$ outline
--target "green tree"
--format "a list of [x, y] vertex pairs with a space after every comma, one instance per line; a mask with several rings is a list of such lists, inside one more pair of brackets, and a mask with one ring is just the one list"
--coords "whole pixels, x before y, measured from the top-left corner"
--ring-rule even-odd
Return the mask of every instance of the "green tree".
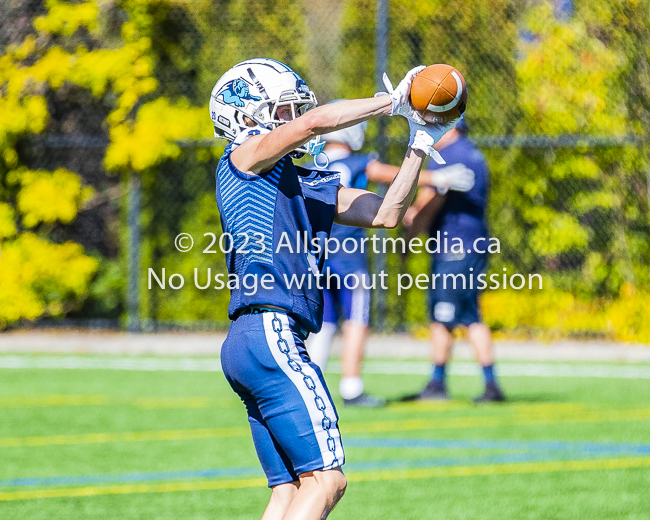
[[514, 149], [509, 151], [497, 171], [492, 215], [495, 229], [500, 230], [504, 248], [503, 265], [550, 273], [557, 287], [586, 295], [617, 294], [622, 284], [636, 282], [635, 266], [647, 253], [638, 239], [647, 232], [647, 213], [641, 210], [645, 205], [634, 188], [644, 158], [636, 146], [589, 146], [589, 136], [623, 137], [637, 125], [629, 113], [623, 77], [628, 60], [620, 45], [627, 38], [623, 35], [616, 37], [617, 45], [609, 45], [595, 28], [597, 22], [604, 26], [608, 25], [608, 16], [578, 9], [574, 17], [564, 20], [556, 17], [550, 3], [540, 3], [527, 15], [527, 27], [534, 36], [520, 45], [521, 60], [516, 64], [520, 91], [519, 101], [523, 115], [516, 128], [519, 134], [556, 136], [570, 134], [587, 136], [582, 146], [541, 149]]
[[[146, 169], [168, 158], [177, 158], [181, 150], [174, 142], [181, 137], [201, 137], [210, 134], [203, 124], [204, 111], [192, 108], [184, 99], [170, 101], [158, 94], [159, 83], [154, 74], [158, 63], [150, 33], [167, 1], [127, 2], [104, 6], [92, 1], [73, 3], [47, 0], [44, 14], [33, 19], [33, 29], [16, 42], [5, 47], [0, 60], [0, 110], [4, 114], [0, 124], [0, 236], [4, 266], [0, 273], [3, 298], [0, 325], [22, 318], [33, 319], [42, 315], [61, 315], [77, 308], [87, 293], [98, 262], [84, 254], [82, 248], [72, 242], [54, 243], [67, 233], [64, 226], [74, 221], [81, 206], [89, 200], [91, 192], [75, 173], [61, 168], [50, 171], [30, 168], [28, 163], [34, 159], [28, 148], [22, 145], [28, 137], [57, 128], [57, 122], [49, 114], [60, 106], [59, 98], [99, 99], [100, 128], [110, 136], [112, 141], [105, 158], [106, 167], [120, 171]], [[66, 129], [85, 128], [82, 124], [69, 119], [74, 124]], [[53, 261], [47, 268], [41, 267], [44, 259]], [[88, 110], [78, 109], [79, 115], [90, 116]]]

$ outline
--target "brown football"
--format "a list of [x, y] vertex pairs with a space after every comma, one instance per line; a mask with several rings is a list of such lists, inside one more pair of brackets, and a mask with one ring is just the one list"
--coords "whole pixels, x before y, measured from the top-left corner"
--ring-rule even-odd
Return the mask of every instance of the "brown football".
[[428, 122], [433, 122], [437, 123], [444, 122], [460, 117], [465, 111], [468, 96], [466, 83], [462, 74], [455, 68], [446, 64], [434, 64], [423, 69], [412, 81], [410, 96], [412, 107]]

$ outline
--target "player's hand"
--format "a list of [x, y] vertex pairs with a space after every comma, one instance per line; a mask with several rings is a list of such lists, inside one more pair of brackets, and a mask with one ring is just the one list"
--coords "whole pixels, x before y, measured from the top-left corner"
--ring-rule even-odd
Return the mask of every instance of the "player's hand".
[[420, 150], [430, 156], [439, 164], [447, 164], [439, 153], [432, 147], [443, 135], [455, 127], [459, 119], [455, 119], [445, 123], [427, 123], [424, 125], [417, 124], [409, 120], [410, 132], [410, 139], [409, 146], [413, 149]]
[[409, 147], [414, 150], [419, 150], [430, 156], [439, 164], [446, 164], [446, 163], [439, 153], [433, 147], [437, 139], [435, 139], [426, 128], [433, 125], [421, 125], [409, 120], [410, 136]]
[[462, 118], [457, 118], [445, 123], [427, 123], [423, 129], [425, 131], [434, 139], [434, 144], [438, 142], [442, 137], [445, 134], [454, 128], [460, 120]]
[[431, 184], [440, 190], [446, 191], [451, 190], [464, 192], [468, 191], [474, 186], [475, 180], [475, 176], [474, 171], [462, 164], [458, 163], [438, 170], [431, 171]]
[[426, 66], [419, 66], [410, 70], [399, 84], [394, 88], [389, 78], [385, 72], [383, 75], [383, 82], [391, 99], [392, 106], [390, 115], [402, 115], [411, 121], [423, 126], [425, 122], [413, 108], [410, 102], [410, 92], [411, 84], [414, 78]]

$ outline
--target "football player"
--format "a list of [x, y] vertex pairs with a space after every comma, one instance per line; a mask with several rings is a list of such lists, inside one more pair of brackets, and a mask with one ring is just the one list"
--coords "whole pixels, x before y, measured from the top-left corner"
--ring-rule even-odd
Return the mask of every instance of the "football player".
[[[220, 78], [211, 93], [210, 110], [216, 136], [230, 140], [216, 171], [216, 195], [223, 232], [232, 237], [232, 250], [225, 255], [229, 273], [240, 277], [253, 274], [275, 282], [261, 285], [255, 294], [233, 287], [228, 313], [232, 323], [221, 352], [222, 369], [230, 385], [246, 405], [255, 447], [273, 492], [262, 520], [288, 519], [319, 520], [326, 518], [345, 491], [346, 480], [341, 470], [344, 458], [335, 409], [319, 367], [310, 361], [304, 343], [308, 335], [321, 329], [323, 313], [322, 293], [317, 283], [289, 284], [293, 276], [318, 278], [323, 259], [312, 239], [327, 239], [333, 222], [352, 226], [393, 228], [401, 221], [416, 190], [420, 168], [427, 154], [435, 155], [433, 144], [454, 125], [426, 125], [410, 106], [409, 95], [411, 80], [423, 67], [412, 69], [394, 90], [386, 78], [387, 95], [344, 101], [315, 108], [316, 98], [301, 77], [284, 64], [268, 59], [252, 59], [235, 65]], [[383, 198], [364, 189], [340, 188], [338, 174], [326, 171], [308, 170], [295, 166], [292, 159], [306, 153], [318, 157], [324, 144], [317, 136], [351, 126], [380, 115], [401, 115], [410, 119], [410, 144], [399, 172]], [[289, 237], [308, 236], [308, 241], [297, 252], [278, 247], [284, 233]]]
[[[449, 399], [446, 380], [446, 366], [450, 358], [453, 339], [452, 332], [460, 326], [467, 327], [467, 338], [474, 351], [477, 362], [482, 366], [485, 383], [485, 393], [476, 397], [475, 402], [497, 402], [505, 400], [494, 370], [495, 359], [491, 331], [482, 319], [479, 304], [479, 289], [471, 283], [469, 288], [444, 283], [446, 277], [476, 278], [486, 271], [488, 255], [485, 246], [489, 236], [485, 212], [489, 193], [490, 182], [488, 165], [482, 154], [467, 134], [469, 129], [463, 119], [435, 145], [446, 161], [444, 167], [433, 165], [432, 180], [436, 177], [462, 178], [464, 171], [472, 181], [466, 190], [451, 191], [434, 183], [422, 189], [417, 199], [404, 218], [410, 236], [416, 236], [419, 232], [427, 230], [431, 236], [448, 236], [450, 241], [457, 239], [474, 246], [457, 252], [438, 251], [432, 255], [431, 268], [432, 275], [442, 281], [430, 290], [430, 316], [432, 372], [431, 379], [416, 398], [425, 400], [432, 399], [442, 400]], [[478, 250], [473, 249], [478, 243]]]

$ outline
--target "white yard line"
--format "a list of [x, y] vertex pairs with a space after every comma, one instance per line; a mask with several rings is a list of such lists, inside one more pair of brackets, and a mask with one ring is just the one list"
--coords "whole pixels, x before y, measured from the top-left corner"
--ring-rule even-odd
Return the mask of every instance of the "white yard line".
[[[650, 379], [650, 365], [616, 365], [587, 363], [573, 364], [565, 363], [503, 362], [496, 365], [496, 371], [499, 376], [542, 377], [587, 377], [637, 379]], [[415, 362], [387, 362], [369, 361], [364, 364], [364, 373], [383, 374], [416, 374], [429, 375], [431, 371], [431, 365], [427, 363]], [[482, 371], [476, 363], [468, 362], [451, 362], [448, 370], [448, 374], [459, 375], [479, 375]]]
[[[218, 356], [226, 334], [222, 332], [168, 332], [133, 334], [125, 332], [72, 329], [45, 329], [31, 330], [24, 329], [0, 333], [0, 353], [9, 354], [33, 353], [38, 355], [53, 354], [75, 355], [79, 354], [137, 356]], [[588, 341], [565, 340], [549, 343], [535, 341], [499, 340], [494, 341], [497, 360], [556, 362], [554, 361], [601, 363], [617, 362], [622, 363], [650, 363], [650, 345], [619, 343], [596, 340]], [[428, 358], [430, 348], [428, 340], [415, 338], [406, 334], [373, 335], [368, 338], [366, 349], [366, 358], [399, 359], [403, 360]], [[472, 350], [466, 341], [460, 340], [454, 344], [454, 360], [467, 361], [474, 359]], [[336, 335], [331, 352], [335, 358], [341, 351], [341, 337]]]
[[[220, 358], [177, 357], [171, 358], [151, 357], [43, 355], [0, 355], [0, 369], [71, 369], [161, 371], [221, 372]], [[617, 378], [626, 379], [650, 379], [650, 365], [620, 365], [596, 363], [575, 363], [502, 362], [497, 364], [498, 376], [537, 377]], [[369, 360], [364, 363], [364, 374], [427, 375], [431, 372], [431, 364], [421, 361], [381, 361]], [[480, 367], [472, 362], [457, 361], [450, 363], [448, 373], [455, 375], [479, 375]], [[339, 369], [339, 362], [330, 362], [327, 373], [337, 373]]]

